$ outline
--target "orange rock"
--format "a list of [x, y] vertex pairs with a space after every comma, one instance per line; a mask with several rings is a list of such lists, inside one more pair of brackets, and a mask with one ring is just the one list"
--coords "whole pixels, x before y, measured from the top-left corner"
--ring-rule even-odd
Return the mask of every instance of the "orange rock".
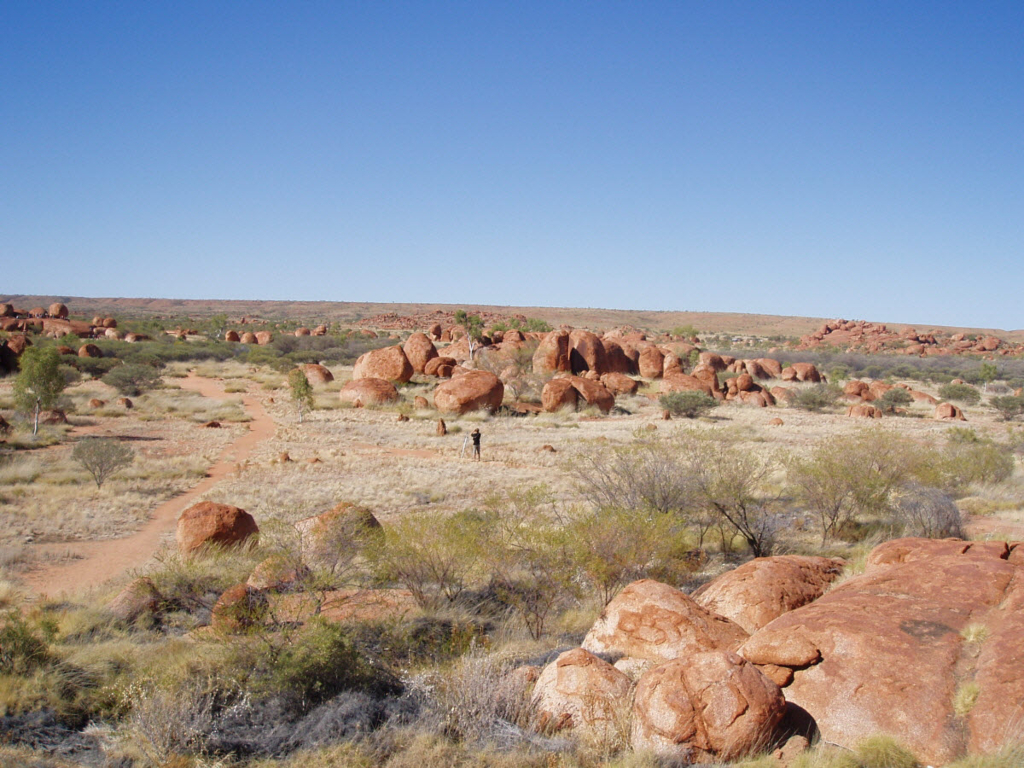
[[253, 517], [239, 507], [207, 501], [203, 501], [185, 510], [178, 519], [176, 537], [179, 551], [187, 555], [206, 545], [232, 546], [241, 544], [258, 534], [259, 529]]

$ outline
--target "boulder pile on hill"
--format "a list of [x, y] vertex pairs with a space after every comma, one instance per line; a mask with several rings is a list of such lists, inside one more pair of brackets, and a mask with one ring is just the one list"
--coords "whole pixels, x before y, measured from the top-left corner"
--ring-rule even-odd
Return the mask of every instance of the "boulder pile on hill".
[[945, 334], [935, 330], [921, 333], [916, 328], [891, 329], [883, 324], [837, 319], [822, 324], [814, 333], [801, 337], [796, 348], [808, 350], [824, 347], [843, 348], [846, 352], [891, 353], [919, 356], [956, 355], [999, 356], [1017, 356], [1024, 353], [1024, 345], [1009, 343], [994, 336], [970, 337], [963, 333]]

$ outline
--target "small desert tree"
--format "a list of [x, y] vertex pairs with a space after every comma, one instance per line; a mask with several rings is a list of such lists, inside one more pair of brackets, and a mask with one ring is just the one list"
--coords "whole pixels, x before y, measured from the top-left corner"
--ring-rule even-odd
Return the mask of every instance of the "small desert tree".
[[289, 373], [288, 380], [292, 400], [295, 405], [298, 414], [299, 424], [303, 422], [305, 413], [312, 409], [314, 404], [313, 399], [313, 389], [302, 369], [296, 368]]
[[104, 481], [114, 473], [131, 464], [134, 459], [135, 455], [131, 448], [112, 438], [86, 438], [76, 444], [72, 452], [72, 459], [77, 462], [90, 473], [96, 483], [97, 488], [101, 488]]
[[894, 387], [887, 391], [874, 404], [886, 413], [896, 413], [898, 409], [904, 408], [913, 402], [913, 398], [909, 391], [901, 387]]
[[155, 386], [160, 382], [161, 378], [159, 371], [149, 365], [131, 364], [126, 364], [114, 368], [102, 377], [102, 381], [118, 390], [121, 394], [134, 397]]
[[989, 386], [998, 376], [998, 368], [994, 363], [988, 362], [983, 362], [979, 368], [978, 377], [983, 383], [985, 392], [988, 392]]
[[14, 394], [17, 407], [21, 412], [33, 414], [33, 436], [38, 433], [40, 410], [53, 408], [66, 385], [66, 379], [60, 367], [60, 356], [55, 347], [28, 347], [22, 354], [19, 361], [19, 372], [14, 384]]
[[483, 321], [479, 315], [475, 314], [468, 314], [464, 309], [460, 309], [455, 312], [454, 318], [456, 323], [462, 326], [466, 331], [470, 360], [473, 360], [475, 351], [483, 337]]
[[659, 404], [673, 416], [689, 418], [696, 418], [704, 415], [720, 404], [717, 400], [701, 391], [681, 391], [660, 395]]
[[835, 385], [823, 383], [819, 383], [796, 390], [790, 403], [794, 407], [813, 412], [818, 412], [833, 407], [841, 394], [841, 390]]

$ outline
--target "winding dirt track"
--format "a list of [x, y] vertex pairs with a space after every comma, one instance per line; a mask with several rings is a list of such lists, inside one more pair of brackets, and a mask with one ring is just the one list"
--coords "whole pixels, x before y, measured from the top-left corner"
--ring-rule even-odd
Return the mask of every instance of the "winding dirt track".
[[[175, 530], [177, 519], [182, 511], [234, 470], [236, 464], [245, 460], [258, 443], [274, 435], [275, 425], [257, 398], [245, 394], [243, 404], [251, 419], [248, 432], [236, 439], [223, 450], [200, 483], [157, 507], [144, 527], [128, 537], [109, 540], [38, 545], [36, 552], [44, 562], [47, 556], [64, 558], [68, 553], [75, 559], [44, 565], [23, 576], [24, 585], [35, 595], [55, 596], [77, 593], [102, 584], [129, 570], [141, 567], [157, 552], [164, 537]], [[226, 395], [220, 382], [191, 374], [186, 378], [178, 381], [181, 388], [195, 391], [206, 397], [222, 400]]]

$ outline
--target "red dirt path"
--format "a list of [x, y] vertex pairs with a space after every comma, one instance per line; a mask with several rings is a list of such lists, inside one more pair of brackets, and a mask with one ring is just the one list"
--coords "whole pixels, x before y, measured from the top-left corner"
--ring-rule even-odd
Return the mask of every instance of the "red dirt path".
[[[71, 556], [72, 560], [47, 564], [28, 573], [23, 578], [24, 585], [35, 595], [55, 596], [83, 591], [98, 586], [130, 570], [140, 568], [157, 552], [164, 537], [174, 532], [179, 514], [232, 471], [237, 463], [244, 461], [258, 443], [274, 434], [275, 424], [256, 397], [244, 395], [243, 404], [251, 419], [248, 432], [236, 439], [223, 450], [200, 483], [157, 507], [144, 527], [127, 537], [101, 541], [42, 544], [33, 547], [41, 559]], [[180, 388], [192, 390], [212, 399], [224, 399], [226, 395], [220, 382], [190, 374], [187, 378], [179, 380]]]

